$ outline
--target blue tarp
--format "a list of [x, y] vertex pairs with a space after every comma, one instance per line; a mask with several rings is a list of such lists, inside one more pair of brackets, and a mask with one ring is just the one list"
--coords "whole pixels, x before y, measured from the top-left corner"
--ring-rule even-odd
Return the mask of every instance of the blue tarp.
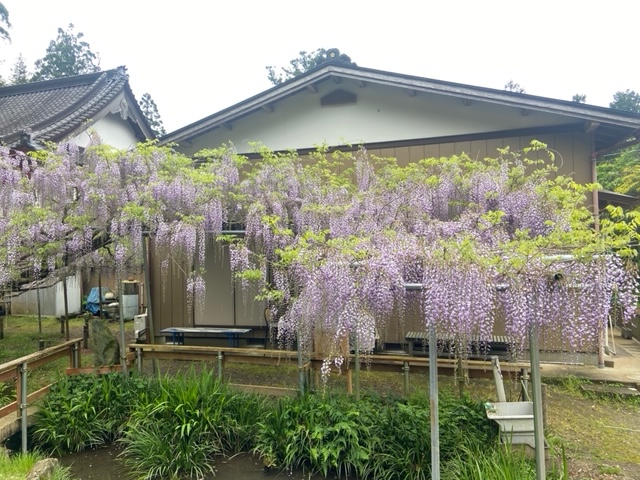
[[[93, 287], [90, 292], [87, 298], [85, 310], [92, 313], [93, 315], [97, 315], [100, 311], [100, 307], [99, 288], [97, 287]], [[102, 300], [104, 303], [104, 295], [109, 291], [108, 287], [102, 287]]]

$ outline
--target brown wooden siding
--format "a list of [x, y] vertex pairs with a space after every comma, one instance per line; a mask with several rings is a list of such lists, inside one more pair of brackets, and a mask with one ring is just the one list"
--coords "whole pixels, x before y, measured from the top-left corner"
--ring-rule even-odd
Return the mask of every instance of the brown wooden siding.
[[[526, 147], [534, 138], [547, 144], [550, 149], [556, 151], [556, 163], [559, 168], [559, 174], [572, 175], [578, 183], [592, 182], [590, 162], [593, 140], [592, 134], [568, 131], [563, 132], [500, 138], [462, 140], [450, 143], [400, 146], [368, 149], [371, 155], [397, 158], [399, 165], [406, 165], [424, 158], [437, 158], [465, 153], [471, 157], [480, 159], [497, 156], [497, 149], [509, 146], [512, 152]], [[257, 328], [264, 326], [264, 303], [253, 300], [254, 292], [244, 292], [234, 287], [228, 263], [228, 255], [208, 253], [206, 270], [207, 294], [203, 315], [196, 314], [195, 326], [249, 326]], [[162, 295], [162, 283], [158, 255], [151, 255], [151, 283], [156, 331], [171, 326], [194, 326], [191, 313], [187, 311], [185, 288], [186, 282], [182, 272], [171, 266], [166, 280], [165, 295]], [[396, 319], [388, 322], [379, 334], [381, 342], [404, 343], [406, 331], [419, 331], [424, 329], [419, 312], [408, 310], [404, 320]], [[548, 334], [541, 339], [541, 347], [554, 350], [559, 348], [557, 338]], [[528, 158], [536, 158], [532, 152]], [[504, 331], [497, 331], [498, 336]]]

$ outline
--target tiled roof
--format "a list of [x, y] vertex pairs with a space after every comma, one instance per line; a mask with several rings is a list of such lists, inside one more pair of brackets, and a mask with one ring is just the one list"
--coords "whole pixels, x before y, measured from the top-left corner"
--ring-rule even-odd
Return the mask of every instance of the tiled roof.
[[[128, 85], [128, 76], [123, 66], [112, 70], [52, 80], [0, 88], [0, 143], [15, 145], [27, 136], [30, 142], [59, 141], [64, 139], [88, 121], [93, 120], [118, 96], [126, 92], [132, 95]], [[129, 107], [138, 108], [134, 100]]]

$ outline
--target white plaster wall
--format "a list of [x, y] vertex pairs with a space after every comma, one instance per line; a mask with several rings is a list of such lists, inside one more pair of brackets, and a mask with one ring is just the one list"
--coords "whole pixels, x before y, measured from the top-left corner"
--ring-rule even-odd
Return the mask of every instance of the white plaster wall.
[[[521, 109], [477, 102], [465, 106], [461, 99], [439, 95], [419, 93], [411, 98], [408, 90], [369, 84], [362, 89], [349, 80], [337, 85], [330, 81], [321, 82], [318, 93], [303, 91], [274, 104], [274, 112], [260, 110], [232, 123], [232, 130], [218, 128], [180, 146], [179, 149], [189, 154], [205, 148], [213, 148], [225, 143], [233, 143], [240, 153], [251, 152], [250, 142], [259, 142], [274, 150], [309, 148], [324, 143], [331, 145], [369, 143], [439, 137], [517, 129], [571, 123], [571, 119], [542, 113], [530, 112], [524, 115]], [[338, 88], [357, 94], [357, 104], [321, 107], [319, 98]]]
[[89, 143], [90, 139], [89, 135], [89, 131], [95, 131], [99, 136], [103, 143], [118, 149], [128, 149], [133, 147], [139, 142], [135, 135], [128, 121], [121, 118], [120, 114], [111, 114], [111, 112], [93, 124], [88, 130], [76, 136], [73, 140], [76, 144], [82, 147], [86, 147]]

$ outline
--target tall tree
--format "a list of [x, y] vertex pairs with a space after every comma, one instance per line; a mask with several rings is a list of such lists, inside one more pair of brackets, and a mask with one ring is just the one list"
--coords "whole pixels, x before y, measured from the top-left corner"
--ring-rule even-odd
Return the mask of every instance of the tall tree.
[[522, 86], [518, 83], [514, 82], [513, 80], [509, 80], [509, 81], [504, 87], [505, 90], [517, 93], [526, 93], [525, 89], [521, 87]]
[[69, 24], [68, 29], [66, 31], [61, 28], [58, 29], [58, 35], [56, 39], [51, 41], [46, 51], [46, 55], [35, 62], [35, 66], [36, 70], [31, 81], [38, 81], [96, 72], [100, 70], [100, 62], [99, 55], [92, 51], [88, 42], [82, 40], [84, 36], [83, 32], [74, 33], [74, 24]]
[[572, 101], [578, 103], [586, 103], [586, 94], [574, 94], [572, 98]]
[[164, 126], [156, 104], [149, 93], [144, 93], [139, 103], [142, 111], [155, 135], [159, 137], [167, 133]]
[[613, 97], [613, 101], [609, 103], [610, 108], [636, 113], [640, 113], [640, 95], [633, 90], [628, 89], [625, 91], [619, 91], [615, 93]]
[[275, 85], [278, 85], [313, 68], [319, 64], [325, 57], [326, 50], [323, 47], [311, 52], [300, 51], [299, 56], [289, 61], [289, 66], [280, 68], [280, 72], [276, 72], [276, 67], [272, 66], [265, 67], [268, 72], [268, 78], [271, 83]]
[[320, 48], [312, 52], [300, 51], [299, 56], [289, 61], [289, 66], [280, 68], [280, 72], [276, 72], [276, 67], [272, 66], [265, 67], [268, 72], [268, 79], [272, 84], [277, 85], [308, 71], [325, 62], [338, 62], [355, 65], [347, 54], [341, 54], [339, 50], [335, 48], [328, 49]]
[[10, 41], [10, 35], [7, 29], [11, 27], [9, 20], [9, 13], [8, 11], [2, 2], [0, 2], [0, 39]]
[[[604, 189], [634, 196], [640, 195], [640, 149], [638, 145], [635, 145], [615, 154], [605, 156], [605, 160], [597, 164], [597, 172], [598, 180]], [[618, 91], [613, 96], [613, 101], [609, 103], [610, 108], [636, 113], [640, 113], [640, 95], [632, 90], [628, 89], [625, 91]]]
[[9, 78], [10, 84], [15, 85], [28, 83], [30, 81], [30, 77], [27, 66], [22, 53], [20, 53], [14, 65], [11, 70], [11, 74]]
[[640, 150], [637, 145], [611, 156], [605, 156], [604, 161], [598, 163], [597, 170], [598, 182], [602, 185], [604, 189], [633, 196], [640, 196]]

